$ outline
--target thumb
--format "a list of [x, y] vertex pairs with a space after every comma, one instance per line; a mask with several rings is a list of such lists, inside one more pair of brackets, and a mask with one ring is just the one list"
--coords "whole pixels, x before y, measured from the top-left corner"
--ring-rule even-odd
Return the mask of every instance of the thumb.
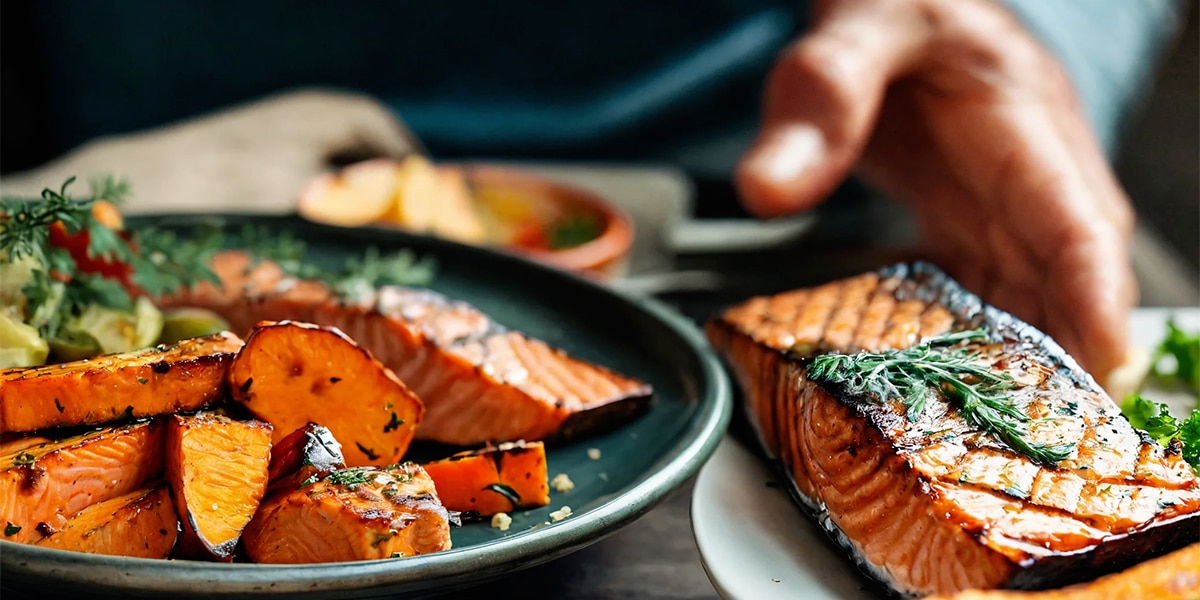
[[834, 2], [818, 13], [812, 30], [782, 53], [770, 73], [765, 90], [762, 123], [754, 143], [738, 165], [735, 181], [747, 210], [764, 217], [786, 214], [814, 207], [842, 181], [863, 150], [889, 83], [912, 68], [931, 36], [931, 26], [909, 2]]

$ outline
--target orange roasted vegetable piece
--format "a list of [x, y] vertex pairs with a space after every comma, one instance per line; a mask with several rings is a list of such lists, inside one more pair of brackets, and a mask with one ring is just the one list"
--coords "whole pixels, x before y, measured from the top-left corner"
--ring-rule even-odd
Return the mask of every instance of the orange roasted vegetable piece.
[[1160, 557], [1143, 562], [1122, 572], [1106, 575], [1092, 581], [1056, 589], [1040, 591], [991, 590], [970, 590], [944, 596], [930, 596], [926, 600], [1074, 600], [1119, 599], [1192, 600], [1200, 598], [1200, 543], [1195, 543]]
[[411, 463], [382, 468], [362, 467], [344, 469], [308, 486], [268, 498], [245, 531], [243, 539], [248, 558], [258, 563], [317, 563], [405, 557], [445, 550], [451, 547], [449, 514], [438, 499], [433, 482], [421, 467]]
[[391, 371], [338, 329], [289, 321], [259, 323], [247, 338], [245, 346], [234, 360], [228, 374], [232, 396], [258, 418], [274, 424], [277, 441], [308, 422], [326, 425], [343, 445], [346, 462], [349, 466], [384, 465], [399, 462], [411, 441], [424, 412], [423, 404]]
[[162, 450], [164, 428], [158, 422], [150, 421], [99, 429], [58, 441], [36, 445], [0, 456], [0, 523], [4, 528], [3, 539], [25, 543], [33, 542], [64, 527], [68, 520], [90, 505], [123, 495], [140, 488], [148, 481], [161, 475], [163, 468]]
[[90, 506], [68, 521], [60, 530], [36, 543], [41, 546], [97, 554], [162, 559], [167, 557], [177, 541], [179, 522], [167, 487], [161, 484], [155, 487], [143, 489]]
[[17, 368], [0, 371], [0, 432], [24, 432], [59, 426], [101, 424], [125, 418], [149, 416], [197, 409], [218, 399], [221, 395], [227, 370], [242, 342], [236, 335], [224, 332], [209, 336], [185, 340], [175, 345], [127, 353], [106, 355], [80, 361], [29, 368]]
[[346, 467], [340, 444], [333, 436], [328, 428], [314, 423], [309, 423], [285, 437], [272, 447], [269, 469], [268, 495], [281, 491], [292, 491], [304, 485], [313, 483], [338, 470]]
[[518, 442], [455, 454], [448, 458], [428, 463], [424, 467], [436, 484], [439, 497], [448, 509], [466, 513], [473, 512], [481, 516], [488, 516], [517, 509], [545, 506], [550, 502], [546, 457], [542, 442]]
[[267, 489], [272, 428], [269, 424], [255, 421], [239, 421], [215, 414], [202, 414], [193, 416], [173, 415], [167, 419], [166, 464], [167, 479], [182, 526], [179, 556], [190, 558], [212, 558], [223, 561], [230, 561], [242, 531], [257, 509]]

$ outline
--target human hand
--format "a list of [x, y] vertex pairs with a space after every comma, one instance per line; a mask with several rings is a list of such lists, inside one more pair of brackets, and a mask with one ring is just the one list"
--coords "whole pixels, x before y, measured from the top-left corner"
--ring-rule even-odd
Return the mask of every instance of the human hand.
[[828, 0], [816, 2], [812, 30], [782, 53], [767, 81], [763, 121], [757, 139], [738, 167], [737, 184], [747, 208], [763, 217], [808, 209], [818, 203], [855, 167], [870, 184], [910, 205], [916, 216], [926, 254], [969, 289], [1049, 333], [1100, 380], [1126, 357], [1128, 310], [1136, 303], [1137, 291], [1128, 253], [1134, 215], [1083, 115], [1067, 79], [1056, 63], [1006, 10], [990, 0]]
[[102, 173], [126, 178], [132, 186], [132, 197], [123, 209], [128, 212], [195, 212], [200, 211], [273, 212], [292, 208], [303, 185], [336, 162], [379, 157], [400, 157], [414, 150], [415, 139], [385, 106], [366, 96], [341, 92], [306, 90], [286, 93], [150, 131], [95, 140], [40, 168], [4, 178], [0, 183], [5, 195], [37, 196], [46, 187], [57, 189], [68, 177], [75, 176], [83, 181]]

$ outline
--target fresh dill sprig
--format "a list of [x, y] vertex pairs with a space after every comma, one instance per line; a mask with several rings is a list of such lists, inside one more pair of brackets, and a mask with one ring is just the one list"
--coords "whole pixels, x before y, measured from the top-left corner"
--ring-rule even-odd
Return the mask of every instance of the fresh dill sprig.
[[979, 352], [966, 348], [963, 344], [988, 339], [985, 331], [977, 329], [946, 334], [909, 348], [874, 352], [862, 352], [854, 355], [828, 354], [817, 356], [808, 368], [808, 378], [813, 381], [843, 385], [850, 393], [874, 395], [881, 403], [896, 398], [907, 408], [906, 415], [911, 422], [917, 420], [935, 390], [958, 403], [959, 410], [967, 421], [994, 436], [1015, 451], [1041, 463], [1052, 465], [1068, 458], [1075, 444], [1047, 445], [1028, 442], [1025, 424], [1032, 420], [1006, 393], [1017, 385], [1009, 374], [996, 370], [981, 360]]
[[435, 274], [436, 264], [431, 257], [419, 258], [411, 251], [406, 249], [384, 255], [376, 246], [369, 246], [361, 257], [350, 255], [340, 267], [325, 267], [310, 259], [307, 244], [289, 232], [272, 232], [265, 229], [247, 226], [232, 245], [246, 249], [256, 261], [268, 260], [278, 265], [283, 272], [292, 277], [320, 281], [342, 296], [352, 298], [368, 295], [382, 285], [398, 285], [411, 286], [428, 284]]

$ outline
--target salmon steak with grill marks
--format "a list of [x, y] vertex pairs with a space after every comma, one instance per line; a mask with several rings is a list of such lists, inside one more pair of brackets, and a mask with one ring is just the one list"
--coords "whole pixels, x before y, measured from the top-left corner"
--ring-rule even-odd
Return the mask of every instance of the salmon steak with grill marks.
[[542, 341], [504, 327], [473, 306], [426, 289], [384, 286], [354, 298], [341, 297], [320, 281], [292, 279], [272, 262], [255, 262], [246, 253], [231, 251], [217, 254], [211, 265], [221, 284], [204, 283], [187, 292], [158, 302], [167, 307], [195, 306], [210, 309], [226, 319], [234, 330], [247, 333], [260, 321], [293, 320], [338, 328], [390, 369], [424, 402], [425, 412], [415, 438], [457, 445], [478, 445], [488, 442], [572, 439], [612, 429], [644, 413], [649, 408], [652, 392], [650, 385], [570, 355]]
[[[786, 479], [793, 497], [862, 571], [902, 597], [980, 588], [1044, 589], [1095, 578], [1195, 542], [1200, 536], [1200, 481], [1184, 459], [1178, 441], [1165, 447], [1131, 425], [1110, 397], [1052, 339], [1009, 314], [986, 305], [931, 264], [905, 264], [816, 287], [751, 299], [712, 319], [707, 326], [708, 337], [727, 362], [744, 393], [744, 409], [766, 455]], [[882, 381], [880, 373], [916, 373], [905, 366], [947, 363], [967, 373], [952, 379], [933, 369], [921, 372], [933, 382], [912, 393], [902, 392], [910, 374]]]

